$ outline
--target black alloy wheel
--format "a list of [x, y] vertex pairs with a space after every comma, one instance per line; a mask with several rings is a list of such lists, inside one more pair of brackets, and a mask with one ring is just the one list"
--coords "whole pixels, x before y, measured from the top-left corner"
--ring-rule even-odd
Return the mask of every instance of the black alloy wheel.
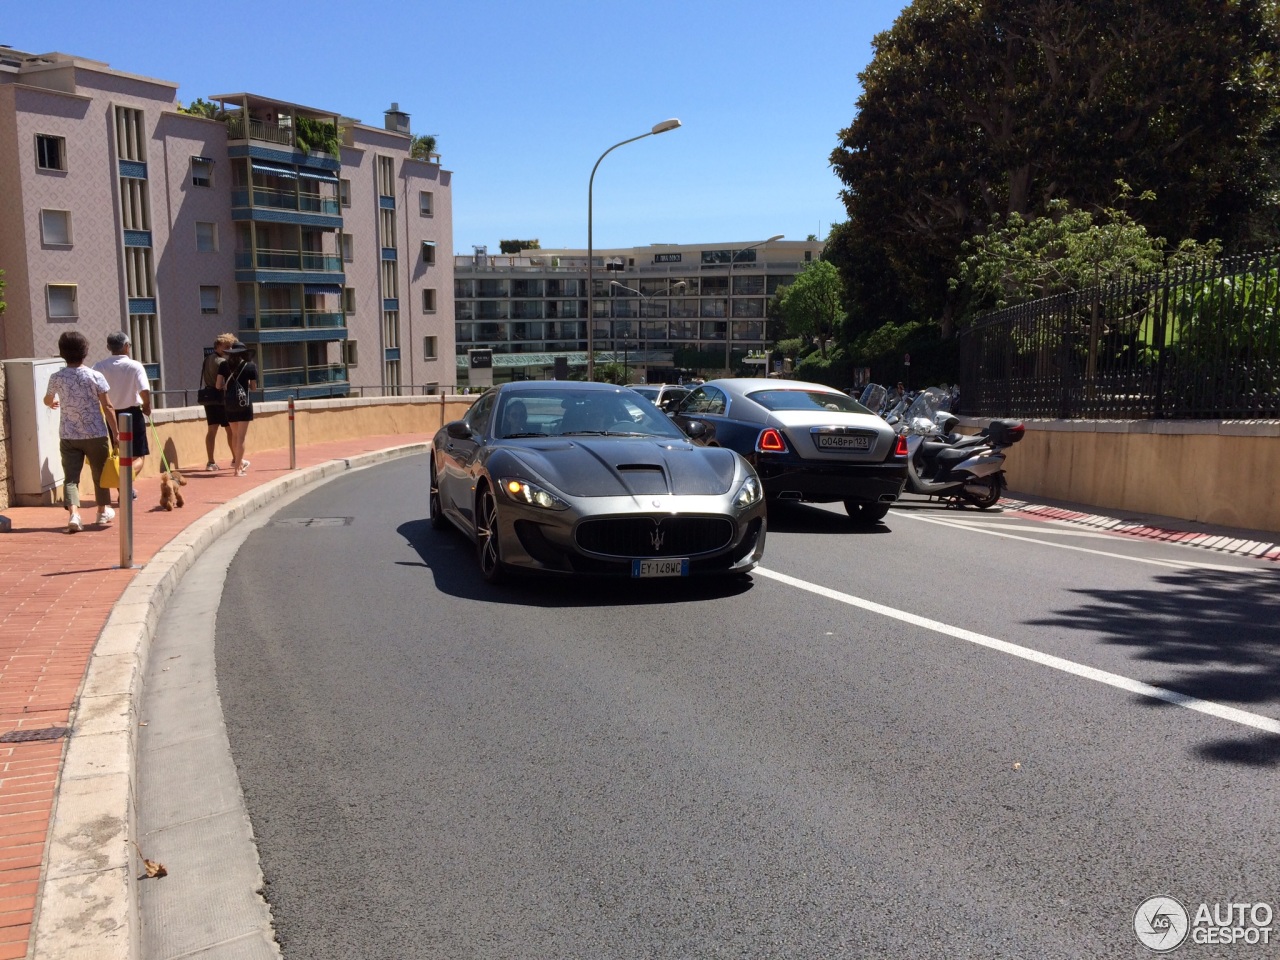
[[859, 525], [872, 525], [882, 520], [889, 513], [889, 505], [881, 503], [866, 503], [850, 500], [845, 500], [844, 505], [850, 519]]
[[505, 571], [501, 560], [498, 527], [498, 514], [496, 500], [491, 490], [485, 486], [479, 495], [477, 509], [476, 547], [478, 560], [482, 576], [487, 583], [496, 584], [503, 580]]
[[447, 523], [442, 510], [437, 471], [433, 455], [430, 462], [429, 475], [429, 508], [430, 514], [429, 518], [431, 527], [436, 530], [443, 530]]

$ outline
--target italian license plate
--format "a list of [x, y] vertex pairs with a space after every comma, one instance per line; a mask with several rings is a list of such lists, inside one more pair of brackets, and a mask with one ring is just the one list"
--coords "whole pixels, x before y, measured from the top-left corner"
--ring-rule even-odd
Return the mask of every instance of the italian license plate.
[[666, 558], [662, 559], [632, 559], [632, 578], [669, 577], [683, 577], [688, 576], [689, 559], [685, 558]]
[[871, 438], [866, 436], [834, 435], [818, 435], [818, 447], [823, 448], [869, 450]]

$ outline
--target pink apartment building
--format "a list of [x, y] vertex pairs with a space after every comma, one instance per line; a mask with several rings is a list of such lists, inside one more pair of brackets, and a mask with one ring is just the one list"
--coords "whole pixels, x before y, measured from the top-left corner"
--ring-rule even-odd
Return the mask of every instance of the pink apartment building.
[[107, 64], [59, 53], [32, 55], [0, 47], [0, 236], [0, 269], [5, 270], [7, 310], [0, 316], [0, 359], [56, 356], [58, 335], [73, 328], [88, 336], [95, 360], [111, 330], [127, 330], [163, 406], [194, 404], [202, 355], [219, 332], [232, 331], [256, 351], [264, 399], [389, 392], [455, 384], [451, 177], [436, 155], [412, 158], [409, 116], [394, 103], [379, 128], [334, 113], [247, 93], [212, 95], [213, 118], [182, 113], [176, 100], [177, 84], [113, 70]]

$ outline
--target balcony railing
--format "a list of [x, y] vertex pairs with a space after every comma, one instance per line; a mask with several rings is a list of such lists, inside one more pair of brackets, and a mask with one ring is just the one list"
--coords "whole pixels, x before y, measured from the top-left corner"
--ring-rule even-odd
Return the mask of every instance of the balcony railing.
[[341, 328], [345, 326], [345, 315], [340, 312], [307, 312], [296, 308], [263, 309], [258, 313], [256, 325], [254, 315], [245, 315], [240, 317], [240, 329], [316, 329]]
[[342, 263], [340, 255], [317, 252], [273, 249], [258, 249], [256, 263], [252, 251], [235, 251], [235, 269], [253, 269], [288, 270], [338, 273], [342, 272]]
[[318, 385], [348, 381], [347, 369], [343, 364], [304, 367], [284, 368], [263, 371], [263, 384], [265, 388]]
[[232, 205], [239, 207], [247, 206], [294, 210], [340, 216], [340, 204], [336, 197], [324, 197], [312, 194], [285, 191], [255, 186], [252, 191], [252, 199], [248, 188], [238, 188], [232, 191]]
[[246, 135], [246, 119], [242, 116], [228, 117], [228, 140], [253, 139], [293, 147], [295, 143], [294, 128], [248, 119]]

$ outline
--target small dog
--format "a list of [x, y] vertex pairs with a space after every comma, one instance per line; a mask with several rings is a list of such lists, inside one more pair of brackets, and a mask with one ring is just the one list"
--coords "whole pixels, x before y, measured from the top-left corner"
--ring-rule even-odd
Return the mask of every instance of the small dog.
[[184, 500], [179, 488], [187, 483], [184, 477], [173, 467], [167, 471], [163, 471], [160, 476], [161, 482], [160, 505], [163, 510], [172, 511], [175, 505], [180, 508], [184, 506]]

